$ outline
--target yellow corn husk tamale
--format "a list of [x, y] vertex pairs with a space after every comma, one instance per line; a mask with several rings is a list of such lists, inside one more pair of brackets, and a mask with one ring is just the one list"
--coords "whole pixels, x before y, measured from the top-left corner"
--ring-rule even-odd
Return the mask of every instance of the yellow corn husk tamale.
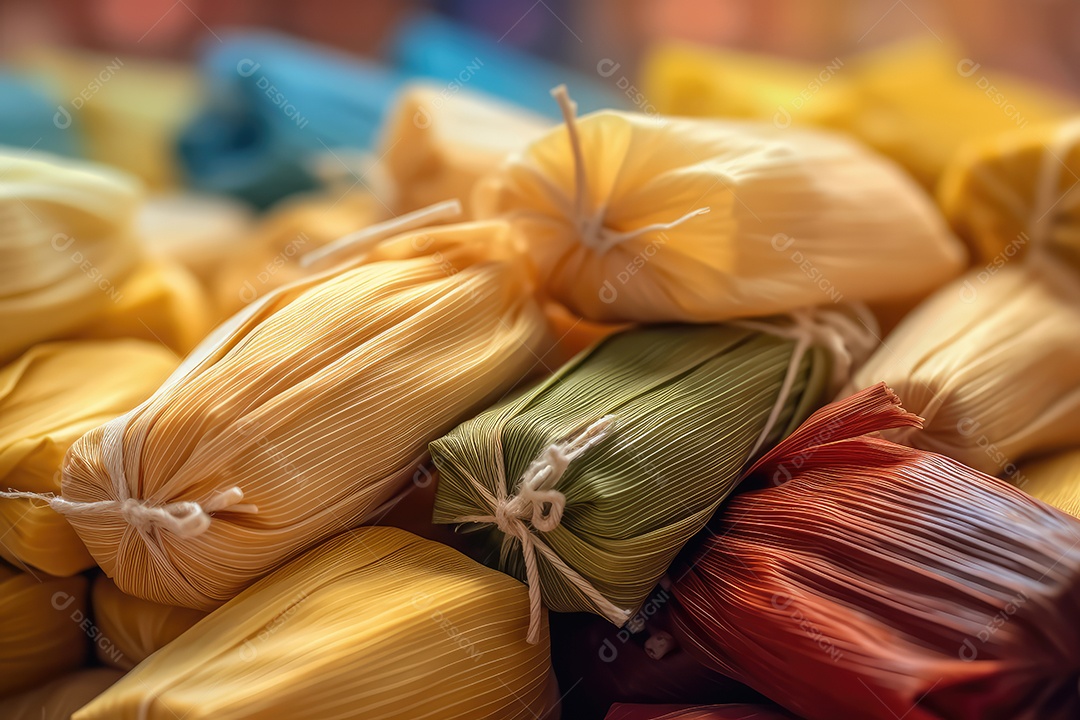
[[137, 60], [129, 53], [115, 56], [77, 51], [62, 51], [54, 49], [32, 51], [20, 60], [22, 65], [62, 93], [54, 123], [71, 127], [71, 132], [80, 132], [87, 157], [134, 174], [152, 188], [172, 187], [180, 182], [175, 139], [200, 104], [200, 87], [196, 71], [188, 65], [157, 60]]
[[93, 668], [78, 671], [62, 677], [37, 688], [21, 694], [0, 700], [0, 716], [8, 720], [69, 720], [74, 713], [103, 692], [123, 676], [123, 672], [110, 668]]
[[299, 257], [389, 217], [390, 213], [373, 194], [365, 190], [354, 190], [339, 194], [315, 194], [287, 199], [276, 206], [257, 226], [242, 244], [236, 256], [222, 270], [216, 282], [215, 298], [222, 313], [230, 314], [274, 289], [305, 276], [299, 265]]
[[1032, 496], [1042, 501], [1074, 516], [1080, 518], [1080, 450], [1072, 449], [1063, 452], [1040, 458], [1020, 465], [1019, 470], [1011, 480], [1019, 487]]
[[848, 130], [868, 144], [902, 164], [926, 187], [933, 189], [950, 159], [961, 146], [973, 138], [1005, 132], [1020, 127], [1059, 120], [1080, 109], [1077, 102], [1005, 73], [985, 67], [964, 56], [962, 50], [932, 38], [904, 42], [865, 54], [853, 64], [852, 81], [860, 106]]
[[1076, 342], [1080, 319], [1080, 287], [1075, 276], [1051, 264], [1014, 264], [999, 269], [974, 271], [942, 289], [906, 318], [855, 376], [846, 393], [884, 381], [895, 391], [906, 407], [926, 420], [923, 431], [897, 430], [882, 433], [890, 440], [946, 455], [988, 474], [1014, 477], [1021, 458], [1080, 443], [1080, 343]]
[[82, 666], [89, 653], [90, 635], [81, 625], [89, 622], [87, 612], [87, 579], [79, 574], [65, 579], [19, 571], [4, 562], [0, 562], [0, 697], [26, 690]]
[[248, 252], [247, 241], [253, 230], [253, 214], [249, 207], [239, 201], [225, 197], [183, 192], [152, 197], [144, 203], [136, 219], [137, 232], [142, 243], [151, 257], [176, 262], [186, 267], [208, 291], [216, 287], [217, 276], [227, 264], [234, 261], [238, 255]]
[[132, 178], [104, 167], [40, 154], [27, 154], [0, 148], [0, 328], [0, 360], [12, 357], [37, 342], [66, 335], [111, 309], [120, 295], [120, 288], [139, 262], [139, 249], [129, 228], [139, 199], [139, 190]]
[[1080, 118], [1075, 117], [1066, 122], [1028, 127], [973, 141], [958, 152], [944, 173], [938, 194], [941, 207], [955, 230], [973, 249], [978, 261], [998, 265], [1034, 250], [1048, 251], [1080, 268], [1080, 196], [1075, 188], [1080, 166]]
[[151, 657], [75, 715], [75, 720], [140, 718], [146, 720], [183, 718], [225, 720], [255, 719], [362, 718], [366, 720], [471, 719], [558, 717], [558, 692], [551, 669], [546, 629], [541, 643], [532, 646], [524, 641], [530, 608], [525, 587], [504, 574], [488, 569], [447, 547], [394, 528], [370, 527], [350, 531], [317, 547], [266, 577]]
[[568, 121], [530, 145], [477, 185], [473, 200], [478, 217], [506, 217], [551, 297], [585, 319], [608, 322], [635, 321], [719, 322], [736, 317], [770, 315], [809, 305], [901, 298], [933, 289], [962, 270], [966, 255], [924, 192], [891, 163], [843, 137], [809, 130], [781, 130], [766, 124], [661, 118], [606, 110], [578, 119], [563, 87], [555, 91]]
[[983, 66], [964, 56], [959, 49], [934, 39], [903, 42], [848, 59], [839, 57], [817, 64], [758, 57], [737, 52], [673, 44], [660, 46], [651, 52], [644, 63], [642, 95], [652, 110], [671, 115], [701, 117], [735, 117], [766, 120], [781, 128], [797, 124], [846, 131], [899, 163], [927, 189], [934, 189], [953, 153], [970, 139], [1064, 118], [1080, 109], [1076, 101]]
[[426, 85], [410, 85], [402, 91], [390, 112], [382, 134], [379, 163], [384, 167], [391, 185], [389, 203], [398, 213], [414, 211], [442, 201], [458, 199], [468, 208], [469, 196], [478, 179], [498, 167], [510, 153], [523, 148], [550, 128], [552, 123], [546, 119], [482, 95], [462, 90], [451, 93], [444, 88]]
[[648, 103], [644, 110], [679, 116], [733, 118], [771, 121], [779, 127], [786, 127], [793, 123], [824, 127], [844, 128], [857, 107], [857, 101], [845, 75], [849, 69], [843, 59], [838, 58], [820, 65], [770, 56], [749, 54], [733, 50], [677, 42], [659, 44], [647, 53], [642, 69], [642, 95]]
[[206, 613], [188, 608], [164, 605], [122, 593], [108, 577], [101, 575], [94, 580], [91, 595], [91, 605], [96, 623], [107, 642], [97, 646], [97, 656], [102, 663], [123, 670], [129, 670], [182, 634], [204, 617]]
[[162, 343], [182, 356], [196, 346], [210, 330], [214, 320], [212, 307], [204, 290], [194, 276], [182, 266], [171, 261], [151, 260], [142, 263], [131, 277], [118, 288], [119, 298], [96, 321], [82, 328], [77, 335], [87, 338], [108, 338], [131, 337]]
[[[179, 363], [171, 352], [157, 345], [134, 340], [109, 341], [72, 341], [37, 345], [0, 370], [0, 489], [34, 493], [56, 493], [60, 491], [60, 470], [65, 452], [86, 432], [127, 411], [150, 396]], [[26, 563], [52, 575], [67, 576], [94, 566], [94, 561], [68, 521], [37, 499], [0, 498], [0, 557], [17, 564]]]
[[388, 240], [363, 260], [351, 261], [263, 296], [214, 331], [147, 402], [128, 414], [83, 436], [66, 455], [61, 497], [48, 500], [53, 508], [66, 514], [96, 560], [122, 591], [156, 602], [208, 610], [218, 606], [297, 553], [363, 520], [411, 479], [427, 443], [500, 396], [534, 370], [548, 342], [543, 314], [529, 293], [527, 270], [510, 244], [508, 227], [500, 223], [470, 223], [433, 228]]

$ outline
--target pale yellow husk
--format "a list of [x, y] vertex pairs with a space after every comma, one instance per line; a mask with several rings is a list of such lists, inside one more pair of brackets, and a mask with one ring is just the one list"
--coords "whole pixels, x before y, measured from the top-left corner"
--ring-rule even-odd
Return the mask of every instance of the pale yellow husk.
[[1076, 342], [1080, 319], [1080, 296], [1075, 277], [1061, 268], [1044, 263], [1024, 264], [1018, 262], [974, 271], [940, 290], [907, 317], [856, 375], [846, 393], [884, 381], [897, 393], [906, 408], [926, 419], [923, 431], [887, 431], [883, 434], [891, 440], [947, 455], [988, 474], [1013, 477], [1022, 458], [1080, 443], [1080, 343]]
[[412, 477], [428, 443], [539, 370], [549, 342], [542, 312], [530, 294], [527, 272], [510, 246], [507, 227], [500, 223], [471, 223], [434, 228], [388, 241], [359, 261], [330, 269], [262, 297], [209, 336], [150, 400], [118, 420], [87, 433], [70, 450], [64, 466], [63, 498], [52, 505], [66, 514], [96, 560], [122, 591], [157, 602], [207, 610], [218, 606], [297, 553], [346, 528], [359, 524]]
[[451, 90], [438, 86], [420, 84], [407, 86], [400, 94], [388, 115], [378, 149], [379, 162], [391, 184], [387, 203], [398, 213], [411, 212], [441, 201], [459, 199], [468, 209], [469, 195], [478, 179], [496, 168], [509, 154], [522, 148], [549, 129], [552, 123], [546, 119], [480, 94], [461, 89]]
[[182, 634], [204, 617], [206, 613], [188, 608], [165, 605], [141, 599], [121, 592], [108, 577], [101, 575], [94, 580], [91, 593], [91, 605], [96, 623], [106, 641], [96, 644], [96, 653], [99, 661], [106, 665], [123, 670], [129, 670]]
[[0, 561], [0, 696], [10, 695], [44, 683], [81, 666], [89, 654], [90, 639], [83, 625], [91, 625], [87, 611], [87, 579], [80, 575], [64, 578], [56, 578], [40, 573], [21, 572]]
[[1018, 472], [1013, 480], [1016, 485], [1034, 497], [1062, 510], [1080, 519], [1080, 450], [1071, 449], [1021, 464]]
[[133, 178], [101, 166], [39, 154], [0, 148], [0, 328], [0, 360], [10, 358], [38, 342], [70, 334], [114, 309], [121, 287], [140, 262], [140, 250], [131, 232], [131, 221], [139, 201], [139, 189]]
[[652, 117], [640, 113], [601, 111], [550, 131], [477, 185], [473, 198], [477, 216], [506, 218], [550, 297], [584, 318], [596, 321], [709, 322], [786, 312], [801, 306], [895, 299], [929, 291], [959, 273], [967, 257], [924, 192], [889, 161], [840, 136], [811, 130], [779, 129], [770, 124]]
[[0, 716], [8, 720], [69, 720], [74, 713], [103, 692], [123, 676], [123, 672], [110, 668], [91, 668], [77, 671], [50, 682], [40, 687], [0, 701]]
[[[37, 345], [0, 370], [0, 489], [40, 493], [59, 493], [61, 484], [61, 466], [65, 452], [82, 434], [128, 411], [150, 396], [179, 363], [171, 352], [158, 345], [135, 340], [58, 342]], [[25, 563], [52, 575], [68, 576], [94, 566], [94, 561], [68, 521], [39, 500], [1, 498], [0, 503], [0, 557], [17, 564]]]
[[217, 720], [329, 718], [377, 720], [461, 719], [466, 720], [557, 717], [558, 691], [551, 670], [546, 618], [541, 641], [533, 646], [525, 641], [529, 610], [526, 587], [508, 576], [482, 566], [448, 547], [394, 528], [369, 527], [348, 532], [322, 544], [256, 584], [150, 658], [74, 716], [75, 720], [209, 718]]

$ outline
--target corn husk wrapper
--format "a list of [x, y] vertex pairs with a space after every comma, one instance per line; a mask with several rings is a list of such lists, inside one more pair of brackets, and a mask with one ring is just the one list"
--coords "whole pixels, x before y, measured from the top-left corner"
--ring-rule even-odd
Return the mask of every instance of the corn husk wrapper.
[[250, 250], [247, 241], [253, 231], [254, 221], [252, 209], [238, 201], [222, 196], [203, 195], [189, 192], [179, 192], [151, 197], [142, 206], [136, 220], [137, 231], [144, 246], [151, 257], [180, 264], [193, 274], [207, 290], [215, 289], [218, 275], [227, 264], [237, 261], [237, 256]]
[[847, 78], [848, 64], [839, 58], [819, 65], [767, 55], [758, 55], [727, 49], [676, 42], [659, 44], [648, 51], [642, 66], [642, 94], [648, 101], [652, 111], [675, 116], [729, 118], [770, 121], [781, 129], [794, 124], [843, 129], [857, 110], [858, 100]]
[[848, 130], [872, 147], [896, 160], [927, 188], [933, 189], [956, 151], [972, 139], [1061, 119], [1080, 110], [1077, 100], [1060, 95], [1019, 78], [978, 64], [964, 55], [962, 50], [933, 37], [901, 43], [862, 55], [853, 67], [852, 80], [861, 106]]
[[575, 120], [572, 102], [557, 90], [568, 120], [514, 156], [477, 186], [472, 200], [478, 217], [507, 217], [551, 297], [584, 318], [596, 321], [709, 322], [786, 312], [804, 306], [898, 298], [929, 291], [959, 273], [967, 257], [924, 192], [891, 163], [838, 135], [751, 123], [664, 118], [606, 110]]
[[0, 562], [0, 697], [26, 690], [81, 666], [88, 656], [90, 641], [87, 633], [80, 624], [87, 620], [87, 578], [79, 575], [66, 578], [56, 578], [39, 573], [20, 572], [10, 565]]
[[552, 125], [551, 121], [484, 95], [462, 90], [450, 93], [445, 87], [421, 84], [406, 86], [396, 100], [383, 129], [378, 154], [390, 183], [388, 203], [398, 212], [411, 212], [442, 201], [460, 199], [468, 207], [469, 196], [477, 180], [495, 169], [511, 154], [546, 132]]
[[63, 497], [50, 504], [66, 515], [97, 561], [123, 592], [157, 602], [209, 611], [294, 555], [344, 529], [359, 524], [410, 480], [428, 443], [507, 391], [532, 371], [547, 342], [542, 313], [529, 294], [527, 274], [509, 245], [504, 224], [484, 223], [446, 226], [389, 240], [357, 266], [340, 265], [264, 296], [214, 331], [146, 404], [82, 437], [69, 452], [64, 468]]
[[791, 328], [784, 321], [758, 326], [666, 326], [629, 331], [608, 338], [529, 391], [489, 409], [430, 445], [431, 455], [440, 473], [433, 520], [442, 523], [475, 523], [494, 546], [492, 563], [529, 584], [534, 603], [559, 612], [592, 611], [621, 626], [642, 604], [681, 547], [704, 524], [737, 483], [743, 464], [813, 410], [830, 383], [830, 373], [846, 373], [839, 359], [831, 367], [828, 353], [810, 336], [797, 340], [776, 335]]
[[74, 716], [76, 720], [185, 717], [230, 720], [245, 718], [363, 718], [370, 720], [429, 718], [493, 719], [558, 717], [558, 691], [552, 677], [545, 625], [544, 643], [532, 646], [523, 640], [529, 615], [526, 589], [511, 578], [484, 567], [447, 547], [394, 528], [369, 527], [347, 532], [306, 553], [255, 585], [135, 668], [112, 688]]
[[604, 720], [794, 720], [793, 716], [779, 709], [764, 705], [736, 704], [696, 706], [680, 705], [660, 705], [626, 704], [617, 703], [613, 705]]
[[973, 141], [958, 152], [944, 173], [938, 194], [941, 207], [954, 229], [973, 249], [977, 259], [992, 266], [1015, 259], [1033, 251], [1046, 251], [1080, 268], [1080, 196], [1074, 187], [1080, 166], [1080, 118], [1075, 117], [1065, 122], [1027, 127]]
[[589, 613], [549, 613], [553, 665], [561, 687], [565, 689], [578, 685], [589, 692], [566, 692], [562, 700], [563, 716], [570, 718], [603, 718], [614, 703], [687, 704], [751, 702], [759, 699], [758, 694], [724, 675], [703, 665], [692, 655], [679, 647], [673, 637], [669, 611], [672, 596], [669, 583], [662, 581], [642, 605], [641, 610], [622, 628], [617, 628], [603, 618]]
[[78, 336], [89, 338], [114, 338], [131, 337], [161, 343], [182, 356], [194, 348], [212, 328], [214, 317], [210, 300], [196, 278], [182, 266], [171, 261], [146, 261], [119, 287], [116, 301], [95, 321], [79, 329]]
[[[1064, 720], [1080, 713], [1076, 681], [1080, 658], [1080, 521], [1033, 499], [1008, 484], [939, 455], [894, 444], [869, 433], [897, 426], [918, 427], [919, 418], [903, 410], [896, 396], [882, 383], [821, 410], [756, 464], [747, 480], [766, 487], [739, 495], [726, 506], [702, 546], [674, 571], [674, 621], [681, 643], [709, 665], [744, 682], [807, 720], [846, 717], [895, 720], [897, 714], [915, 720], [1006, 718], [1018, 720]], [[777, 658], [783, 658], [783, 673], [777, 673]]]
[[885, 380], [909, 409], [925, 419], [923, 430], [900, 429], [884, 433], [893, 441], [946, 455], [992, 475], [1013, 475], [1021, 458], [1080, 443], [1080, 343], [1075, 342], [1080, 321], [1080, 289], [1069, 273], [1045, 264], [1027, 265], [1016, 263], [998, 268], [974, 271], [940, 290], [906, 318], [854, 377], [845, 393]]
[[95, 621], [107, 643], [96, 646], [97, 657], [103, 664], [122, 670], [129, 670], [178, 637], [207, 615], [203, 612], [187, 608], [163, 605], [122, 593], [108, 577], [102, 575], [95, 578], [90, 598]]
[[242, 249], [221, 271], [216, 282], [215, 297], [221, 312], [229, 314], [275, 289], [306, 276], [298, 261], [306, 254], [389, 217], [389, 210], [368, 191], [349, 191], [341, 194], [326, 193], [294, 197], [280, 203], [261, 220], [242, 244]]
[[94, 668], [77, 671], [32, 690], [0, 701], [0, 716], [8, 720], [69, 720], [74, 713], [103, 692], [123, 676], [123, 672], [110, 668]]
[[37, 342], [66, 335], [107, 313], [115, 304], [120, 287], [138, 265], [139, 251], [129, 227], [139, 199], [139, 190], [132, 178], [102, 166], [0, 148], [0, 328], [0, 359], [11, 358]]
[[[72, 341], [37, 345], [0, 370], [0, 489], [34, 493], [55, 493], [60, 492], [62, 460], [68, 448], [85, 433], [134, 407], [150, 396], [179, 363], [169, 351], [158, 346], [134, 340], [113, 341]], [[0, 497], [0, 556], [14, 564], [26, 563], [52, 575], [68, 576], [94, 566], [94, 561], [68, 521], [39, 500]]]
[[963, 55], [961, 50], [935, 39], [900, 43], [853, 57], [838, 57], [818, 63], [790, 61], [730, 51], [673, 44], [659, 46], [644, 60], [642, 94], [655, 112], [680, 116], [761, 119], [783, 129], [792, 125], [823, 127], [848, 133], [899, 163], [923, 186], [932, 191], [955, 152], [971, 139], [1061, 119], [1080, 109], [1075, 101], [980, 65]]
[[1080, 518], [1080, 450], [1071, 449], [1067, 451], [1044, 457], [1020, 465], [1017, 473], [1010, 480], [1030, 495], [1071, 515]]

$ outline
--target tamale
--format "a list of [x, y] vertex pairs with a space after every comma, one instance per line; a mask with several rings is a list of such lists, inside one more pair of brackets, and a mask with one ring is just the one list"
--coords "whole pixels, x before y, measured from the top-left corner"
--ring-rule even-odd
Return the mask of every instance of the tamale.
[[121, 592], [109, 578], [101, 574], [94, 580], [91, 592], [91, 605], [95, 621], [107, 643], [97, 646], [97, 656], [102, 663], [121, 670], [129, 670], [194, 626], [206, 613], [188, 608], [163, 605], [131, 596]]
[[500, 223], [470, 223], [433, 228], [388, 240], [359, 261], [351, 260], [263, 295], [216, 329], [148, 400], [125, 415], [82, 436], [65, 459], [61, 498], [47, 499], [52, 507], [66, 515], [95, 559], [123, 592], [164, 604], [212, 610], [302, 550], [364, 520], [410, 480], [427, 443], [500, 396], [533, 371], [548, 342], [543, 314], [529, 293], [527, 271], [509, 243], [507, 227]]
[[491, 563], [528, 583], [537, 616], [541, 605], [558, 612], [592, 611], [621, 626], [642, 604], [683, 544], [704, 524], [737, 483], [739, 471], [755, 453], [781, 437], [813, 409], [831, 382], [843, 377], [851, 364], [839, 328], [847, 328], [856, 346], [859, 332], [851, 319], [822, 312], [817, 330], [783, 321], [713, 326], [657, 326], [619, 333], [583, 353], [539, 385], [484, 412], [429, 446], [440, 475], [433, 520], [440, 523], [475, 524], [493, 546]]
[[1027, 463], [1022, 463], [1013, 477], [1009, 478], [1013, 483], [1032, 496], [1073, 516], [1080, 518], [1080, 450], [1071, 449], [1067, 451], [1039, 458]]
[[963, 50], [934, 38], [902, 42], [861, 55], [852, 64], [851, 80], [860, 105], [847, 131], [901, 164], [928, 189], [933, 189], [954, 153], [971, 139], [1062, 119], [1080, 109], [1077, 101], [1001, 71], [986, 67], [964, 55]]
[[1080, 167], [1080, 119], [1074, 116], [1067, 121], [1046, 125], [1037, 125], [973, 140], [957, 153], [945, 170], [938, 192], [940, 205], [957, 234], [972, 247], [978, 261], [995, 267], [1033, 251], [1048, 252], [1080, 268], [1080, 199], [1075, 186]]
[[939, 39], [926, 39], [899, 43], [852, 57], [837, 57], [816, 63], [785, 60], [711, 48], [666, 43], [651, 51], [644, 61], [642, 94], [652, 112], [681, 116], [759, 119], [779, 127], [800, 126], [822, 127], [848, 133], [899, 163], [924, 187], [933, 191], [954, 153], [970, 140], [1062, 119], [1080, 110], [1080, 104], [1067, 97], [984, 66], [964, 56], [962, 50]]
[[444, 87], [420, 84], [406, 86], [395, 101], [383, 129], [378, 154], [391, 182], [389, 204], [397, 212], [411, 212], [441, 201], [457, 199], [468, 207], [469, 196], [477, 180], [500, 165], [510, 154], [545, 133], [553, 123], [548, 120], [480, 94], [462, 90], [450, 94]]
[[0, 560], [0, 697], [31, 688], [81, 666], [89, 655], [91, 626], [87, 612], [87, 579], [80, 575], [64, 578], [19, 571]]
[[1006, 483], [943, 456], [895, 444], [872, 434], [888, 428], [919, 426], [919, 418], [903, 410], [896, 395], [880, 384], [821, 410], [750, 468], [747, 483], [765, 486], [736, 496], [719, 514], [700, 546], [672, 570], [676, 636], [705, 663], [746, 683], [805, 719], [926, 720], [1065, 720], [1080, 716], [1080, 520], [1032, 499]]
[[213, 311], [208, 297], [196, 278], [184, 267], [172, 261], [162, 260], [151, 260], [142, 263], [126, 281], [119, 286], [117, 300], [94, 321], [82, 327], [76, 334], [86, 338], [110, 338], [131, 337], [161, 343], [182, 356], [199, 343], [212, 327]]
[[368, 527], [347, 532], [310, 551], [254, 585], [148, 659], [74, 716], [75, 720], [209, 718], [216, 720], [338, 718], [377, 720], [432, 718], [465, 720], [558, 717], [558, 691], [552, 676], [545, 627], [544, 642], [533, 646], [523, 640], [530, 613], [527, 592], [518, 582], [471, 560], [449, 548], [394, 528]]
[[764, 705], [734, 704], [698, 706], [626, 704], [617, 703], [612, 706], [604, 720], [795, 720], [791, 715], [777, 708]]
[[112, 308], [121, 294], [119, 288], [139, 263], [139, 248], [129, 228], [139, 199], [139, 189], [132, 178], [104, 167], [51, 156], [0, 148], [0, 328], [0, 360], [10, 358], [37, 342], [66, 335]]
[[[179, 363], [172, 353], [160, 346], [135, 340], [73, 341], [37, 345], [0, 370], [0, 490], [34, 493], [56, 493], [60, 491], [60, 471], [65, 452], [84, 433], [128, 411], [150, 396]], [[0, 557], [16, 564], [25, 563], [52, 575], [67, 576], [94, 566], [94, 561], [67, 520], [36, 499], [0, 498]]]
[[889, 161], [840, 136], [812, 130], [781, 129], [762, 123], [664, 118], [629, 112], [603, 111], [579, 118], [563, 87], [555, 90], [567, 121], [510, 158], [476, 186], [472, 204], [478, 218], [506, 217], [550, 296], [580, 316], [594, 321], [707, 322], [787, 312], [803, 306], [894, 299], [929, 291], [960, 272], [967, 257], [924, 192]]
[[857, 108], [857, 100], [846, 76], [849, 68], [841, 57], [819, 65], [771, 56], [750, 54], [733, 50], [675, 42], [659, 44], [648, 51], [642, 66], [642, 93], [653, 111], [674, 116], [730, 118], [770, 121], [782, 128], [794, 124], [843, 129]]
[[1080, 318], [1080, 284], [1071, 273], [1047, 263], [1014, 263], [997, 268], [974, 271], [943, 288], [917, 308], [894, 331], [856, 375], [844, 394], [885, 380], [909, 409], [925, 419], [923, 430], [904, 428], [884, 433], [890, 440], [949, 456], [988, 474], [1012, 476], [1024, 457], [1080, 443], [1080, 343], [1076, 342]]
[[122, 677], [123, 672], [109, 668], [91, 668], [77, 671], [22, 694], [0, 700], [0, 716], [8, 720], [69, 720], [74, 713], [96, 697]]
[[241, 245], [241, 249], [220, 273], [216, 283], [215, 298], [221, 311], [230, 314], [272, 290], [304, 276], [298, 260], [304, 255], [387, 218], [390, 213], [374, 195], [366, 191], [351, 190], [340, 195], [318, 193], [290, 198], [273, 207]]

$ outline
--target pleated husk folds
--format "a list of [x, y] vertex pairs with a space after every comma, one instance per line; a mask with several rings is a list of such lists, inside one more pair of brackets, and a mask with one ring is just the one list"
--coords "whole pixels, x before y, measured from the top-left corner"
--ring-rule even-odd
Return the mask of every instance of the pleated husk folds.
[[1014, 477], [1008, 478], [1016, 485], [1032, 496], [1080, 519], [1080, 450], [1071, 449], [1066, 451], [1042, 457], [1026, 463], [1022, 463]]
[[609, 337], [530, 390], [489, 409], [430, 445], [431, 455], [440, 473], [433, 520], [439, 523], [474, 523], [498, 549], [491, 562], [529, 584], [534, 605], [561, 612], [584, 611], [599, 613], [619, 626], [638, 609], [684, 543], [703, 526], [735, 485], [745, 462], [813, 410], [837, 369], [843, 377], [849, 357], [831, 364], [826, 341], [808, 335], [798, 340], [777, 335], [793, 329], [788, 320], [769, 324], [704, 326], [658, 326], [629, 331]]
[[946, 169], [938, 191], [939, 201], [945, 215], [959, 236], [969, 244], [980, 262], [993, 264], [1011, 260], [1031, 252], [1048, 252], [1080, 268], [1080, 191], [1075, 186], [1080, 169], [1080, 117], [1074, 116], [1063, 122], [1036, 125], [974, 140], [957, 153]]
[[74, 716], [76, 720], [210, 718], [217, 720], [253, 719], [360, 718], [375, 720], [434, 718], [491, 719], [558, 717], [558, 691], [552, 677], [545, 625], [544, 642], [533, 646], [523, 640], [529, 617], [527, 592], [519, 583], [448, 548], [395, 528], [367, 527], [351, 531], [326, 542], [265, 578], [132, 670], [127, 676]]
[[[76, 341], [38, 344], [0, 370], [0, 490], [40, 493], [59, 493], [61, 484], [61, 466], [65, 452], [84, 433], [128, 411], [150, 396], [179, 363], [172, 353], [158, 345], [135, 340]], [[67, 520], [38, 500], [23, 498], [0, 498], [0, 557], [17, 564], [22, 562], [55, 576], [68, 576], [94, 566], [95, 562]]]
[[87, 619], [87, 579], [80, 575], [64, 578], [57, 578], [39, 573], [22, 572], [0, 561], [0, 697], [23, 691], [46, 682], [83, 665], [89, 654], [89, 638], [80, 624]]
[[8, 720], [70, 720], [73, 714], [103, 692], [123, 676], [121, 671], [110, 668], [92, 668], [77, 671], [59, 678], [32, 690], [0, 700], [0, 716]]
[[911, 410], [925, 419], [923, 430], [901, 429], [885, 433], [888, 439], [952, 457], [974, 468], [993, 475], [1013, 475], [1021, 458], [1080, 443], [1080, 348], [1076, 330], [1080, 325], [1080, 285], [1074, 275], [1049, 263], [1014, 263], [997, 268], [975, 270], [937, 292], [906, 318], [858, 372], [844, 394], [884, 380]]
[[967, 257], [924, 192], [891, 162], [840, 136], [812, 130], [781, 129], [765, 123], [670, 118], [606, 110], [575, 119], [573, 103], [557, 88], [567, 121], [509, 158], [503, 166], [477, 184], [472, 203], [478, 217], [507, 217], [550, 296], [584, 318], [600, 321], [708, 322], [785, 312], [808, 305], [892, 299], [928, 292], [960, 272]]
[[0, 359], [8, 359], [40, 341], [62, 336], [97, 318], [115, 304], [119, 287], [136, 267], [141, 254], [129, 227], [139, 200], [139, 188], [132, 178], [99, 165], [0, 148], [0, 328]]
[[53, 508], [65, 513], [96, 560], [122, 591], [152, 601], [209, 611], [299, 552], [361, 521], [411, 479], [428, 443], [532, 373], [548, 342], [542, 313], [528, 291], [528, 274], [509, 246], [506, 226], [495, 222], [436, 227], [389, 240], [361, 260], [351, 260], [262, 296], [213, 332], [150, 399], [132, 411], [86, 434], [72, 448], [65, 461], [61, 498], [50, 501]]
[[387, 201], [398, 213], [414, 211], [438, 202], [457, 199], [467, 205], [473, 186], [484, 175], [496, 169], [507, 157], [547, 131], [552, 124], [549, 120], [482, 94], [461, 90], [450, 93], [443, 87], [427, 84], [407, 85], [396, 99], [383, 129], [378, 151], [380, 164], [390, 182]]
[[1080, 521], [1033, 499], [1009, 485], [943, 456], [894, 444], [870, 434], [889, 427], [918, 427], [919, 418], [903, 410], [897, 397], [881, 383], [821, 410], [752, 467], [748, 481], [765, 487], [738, 495], [725, 507], [699, 548], [671, 572], [675, 575], [673, 614], [682, 644], [712, 666], [745, 683], [808, 720], [860, 717], [868, 720], [1009, 718], [1013, 720], [1065, 720], [1080, 715], [1077, 681], [1080, 660]]
[[94, 580], [91, 591], [91, 604], [96, 625], [104, 639], [96, 645], [97, 658], [104, 664], [122, 670], [129, 670], [194, 626], [206, 613], [188, 608], [164, 605], [122, 593], [108, 577], [101, 575]]
[[605, 717], [605, 720], [795, 720], [792, 716], [780, 709], [764, 705], [742, 704], [705, 705], [701, 706], [677, 705], [652, 705], [615, 703]]

